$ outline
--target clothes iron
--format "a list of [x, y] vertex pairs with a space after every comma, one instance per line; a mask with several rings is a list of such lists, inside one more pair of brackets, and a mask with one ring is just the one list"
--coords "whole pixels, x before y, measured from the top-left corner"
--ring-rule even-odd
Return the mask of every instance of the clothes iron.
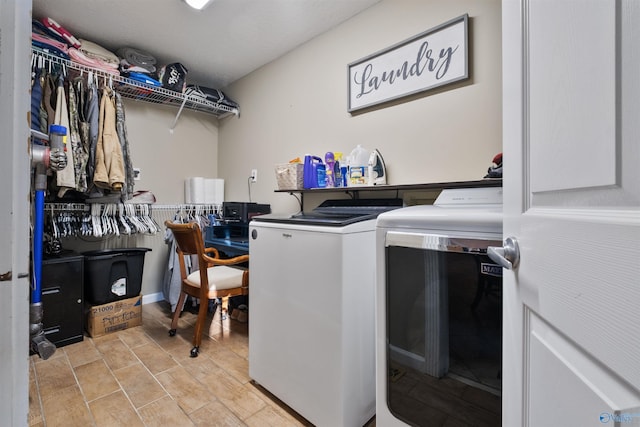
[[368, 162], [368, 185], [383, 185], [387, 184], [386, 171], [386, 166], [384, 162], [383, 158], [380, 152], [375, 148], [370, 155]]

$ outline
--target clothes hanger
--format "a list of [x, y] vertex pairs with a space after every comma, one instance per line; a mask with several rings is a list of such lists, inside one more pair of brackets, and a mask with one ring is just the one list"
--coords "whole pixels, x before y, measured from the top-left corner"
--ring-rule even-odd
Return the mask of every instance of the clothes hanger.
[[124, 234], [129, 235], [131, 234], [131, 228], [125, 220], [123, 213], [124, 213], [124, 204], [119, 204], [118, 206], [119, 218], [124, 230]]

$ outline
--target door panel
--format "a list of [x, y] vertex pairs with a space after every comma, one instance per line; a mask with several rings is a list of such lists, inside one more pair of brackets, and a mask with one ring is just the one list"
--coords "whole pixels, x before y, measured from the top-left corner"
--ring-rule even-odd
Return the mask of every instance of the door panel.
[[[638, 218], [633, 226], [633, 218], [619, 218], [619, 223], [613, 225], [608, 216], [588, 215], [583, 211], [580, 219], [575, 212], [559, 213], [532, 209], [523, 217], [522, 235], [528, 237], [521, 239], [520, 286], [533, 288], [538, 296], [534, 299], [526, 298], [526, 303], [557, 328], [572, 338], [579, 345], [606, 364], [612, 367], [622, 376], [636, 385], [640, 385], [639, 353], [640, 347], [640, 335], [637, 330], [640, 323], [640, 290], [639, 282], [640, 238]], [[536, 240], [528, 245], [530, 239]]]
[[[578, 347], [532, 312], [528, 310], [529, 340], [528, 345], [531, 363], [527, 370], [530, 380], [530, 426], [558, 425], [567, 426], [571, 425], [588, 426], [611, 423], [617, 419], [628, 420], [629, 425], [637, 425], [638, 419], [634, 420], [640, 408], [640, 400], [633, 390], [620, 378], [611, 382], [611, 372], [593, 359], [585, 356], [584, 350]], [[544, 393], [534, 392], [541, 389], [548, 390]]]
[[547, 0], [504, 0], [503, 4], [504, 148], [505, 158], [504, 237], [513, 236], [519, 241], [521, 259], [518, 269], [504, 275], [504, 425], [556, 425], [571, 426], [602, 425], [605, 421], [615, 425], [640, 425], [640, 309], [640, 159], [639, 83], [640, 3], [634, 0], [551, 1]]
[[[550, 1], [530, 1], [528, 22], [530, 78], [529, 89], [531, 110], [530, 115], [531, 191], [536, 192], [603, 186], [616, 184], [616, 144], [601, 144], [603, 140], [615, 141], [616, 60], [615, 39], [615, 3], [611, 1], [586, 0], [576, 1], [554, 2], [553, 7], [549, 7]], [[569, 166], [577, 161], [584, 166], [576, 170]], [[594, 12], [587, 15], [580, 14], [586, 6]]]

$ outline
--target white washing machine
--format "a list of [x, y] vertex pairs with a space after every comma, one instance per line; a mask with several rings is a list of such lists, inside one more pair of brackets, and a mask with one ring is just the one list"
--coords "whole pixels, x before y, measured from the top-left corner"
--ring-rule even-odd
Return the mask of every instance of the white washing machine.
[[249, 376], [317, 427], [361, 427], [375, 414], [375, 263], [376, 217], [381, 212], [400, 207], [403, 201], [394, 199], [387, 205], [381, 205], [385, 200], [329, 200], [310, 213], [291, 215], [272, 214], [255, 217], [250, 224], [249, 363]]
[[377, 219], [376, 238], [376, 424], [382, 426], [501, 425], [502, 303], [502, 269], [487, 257], [487, 247], [502, 247], [502, 187], [481, 188], [444, 190], [433, 205], [408, 207], [381, 214]]

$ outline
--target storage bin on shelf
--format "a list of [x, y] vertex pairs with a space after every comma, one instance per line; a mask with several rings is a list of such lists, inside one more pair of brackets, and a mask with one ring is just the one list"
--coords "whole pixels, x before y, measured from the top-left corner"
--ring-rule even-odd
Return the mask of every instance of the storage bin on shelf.
[[98, 305], [138, 296], [141, 290], [145, 254], [151, 248], [119, 248], [117, 249], [107, 249], [84, 252], [85, 260], [85, 268], [84, 295], [87, 302], [92, 305]]
[[301, 163], [284, 163], [275, 165], [275, 171], [278, 188], [280, 190], [296, 190], [303, 189], [303, 179], [304, 165]]

